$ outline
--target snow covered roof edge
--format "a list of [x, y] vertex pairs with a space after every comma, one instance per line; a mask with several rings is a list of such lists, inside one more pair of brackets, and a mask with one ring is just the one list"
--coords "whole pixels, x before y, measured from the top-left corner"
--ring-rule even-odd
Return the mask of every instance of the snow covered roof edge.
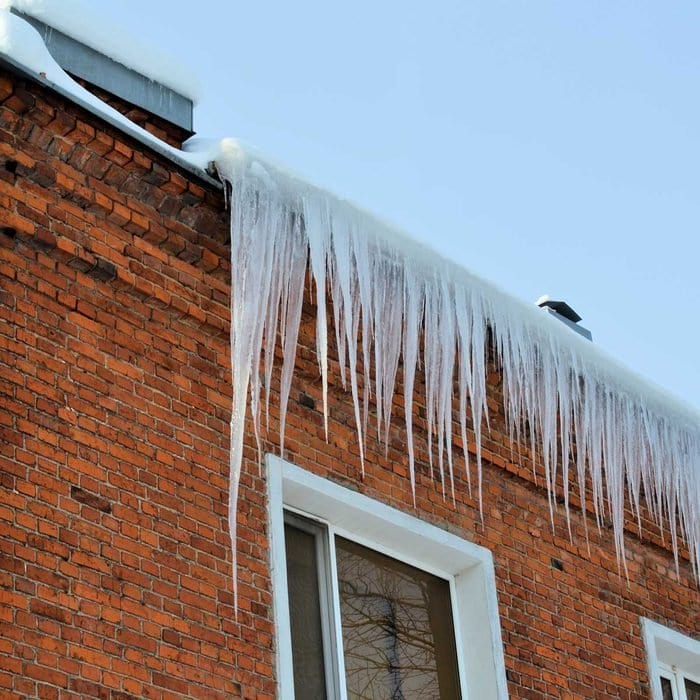
[[[317, 297], [316, 344], [323, 388], [325, 425], [327, 433], [328, 339], [326, 304], [332, 305], [342, 379], [351, 386], [361, 458], [368, 426], [370, 392], [378, 437], [387, 442], [399, 361], [403, 363], [405, 422], [411, 486], [415, 495], [415, 466], [412, 407], [417, 365], [424, 367], [429, 453], [441, 475], [444, 493], [454, 488], [452, 408], [457, 377], [463, 455], [469, 480], [468, 415], [474, 432], [480, 503], [482, 428], [488, 424], [486, 377], [489, 342], [494, 345], [503, 374], [503, 392], [510, 439], [527, 441], [543, 461], [553, 523], [557, 479], [564, 484], [565, 508], [568, 522], [570, 486], [575, 482], [584, 508], [591, 504], [598, 519], [611, 518], [619, 564], [625, 569], [624, 527], [626, 505], [640, 518], [643, 501], [662, 531], [668, 531], [678, 567], [678, 527], [689, 549], [692, 567], [697, 577], [700, 560], [700, 413], [634, 373], [536, 307], [520, 301], [347, 202], [288, 173], [230, 139], [224, 143], [216, 161], [220, 174], [231, 186], [232, 292], [231, 355], [233, 383], [230, 525], [235, 550], [235, 509], [242, 458], [245, 413], [249, 402], [257, 436], [261, 407], [269, 405], [274, 347], [279, 332], [283, 353], [280, 394], [280, 446], [283, 453], [287, 403], [289, 399], [307, 267], [311, 270]], [[363, 395], [356, 375], [360, 366], [364, 372]]]
[[118, 111], [98, 98], [75, 81], [58, 65], [47, 49], [41, 35], [27, 21], [3, 8], [3, 0], [0, 0], [0, 58], [23, 73], [63, 95], [73, 102], [190, 172], [213, 185], [220, 186], [219, 181], [212, 179], [207, 171], [209, 165], [222, 149], [220, 140], [208, 139], [191, 139], [186, 145], [186, 151], [175, 148], [134, 123]]
[[535, 305], [527, 302], [503, 290], [499, 286], [445, 257], [425, 243], [356, 204], [329, 191], [288, 169], [239, 139], [227, 138], [208, 144], [216, 146], [210, 153], [222, 177], [230, 182], [245, 178], [273, 192], [275, 197], [287, 201], [288, 205], [302, 211], [304, 201], [315, 199], [323, 201], [326, 208], [352, 219], [356, 227], [379, 247], [399, 251], [427, 272], [431, 270], [445, 270], [452, 280], [479, 287], [498, 304], [507, 307], [510, 313], [520, 317], [536, 337], [547, 342], [553, 339], [574, 349], [586, 366], [593, 367], [602, 380], [607, 380], [616, 390], [627, 394], [672, 419], [677, 420], [700, 432], [700, 411], [651, 380], [632, 370], [599, 346], [582, 338]]

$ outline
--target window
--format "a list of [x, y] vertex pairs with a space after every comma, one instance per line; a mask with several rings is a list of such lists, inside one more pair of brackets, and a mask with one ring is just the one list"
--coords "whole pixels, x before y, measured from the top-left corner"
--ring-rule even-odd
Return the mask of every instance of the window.
[[452, 700], [471, 698], [507, 698], [507, 693], [491, 552], [420, 520], [298, 468], [276, 457], [267, 457], [274, 608], [277, 634], [278, 697], [282, 699], [417, 699]]
[[647, 652], [653, 700], [700, 700], [700, 642], [650, 620], [642, 618], [642, 628]]
[[[373, 700], [400, 698], [439, 698], [443, 700], [459, 700], [459, 678], [449, 581], [416, 568], [333, 533], [331, 527], [286, 512], [285, 517], [285, 547], [295, 692], [297, 697], [322, 700], [337, 694], [340, 685], [333, 659], [333, 650], [324, 645], [324, 638], [334, 638], [332, 605], [328, 602], [337, 596], [343, 654], [345, 686], [349, 697]], [[323, 584], [335, 580], [336, 586]]]

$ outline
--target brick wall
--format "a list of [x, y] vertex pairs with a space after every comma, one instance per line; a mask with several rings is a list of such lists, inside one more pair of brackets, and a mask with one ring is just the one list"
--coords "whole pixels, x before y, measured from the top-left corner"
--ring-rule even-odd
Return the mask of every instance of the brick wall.
[[144, 129], [161, 140], [177, 148], [181, 148], [183, 143], [191, 136], [191, 132], [167, 120], [124, 100], [85, 80], [75, 77], [76, 81], [103, 102], [109, 105], [125, 116], [131, 121]]
[[[227, 216], [220, 191], [182, 171], [42, 88], [3, 72], [0, 76], [0, 614], [0, 694], [4, 698], [273, 698], [275, 684], [265, 490], [253, 437], [247, 441], [239, 509], [239, 614], [233, 610], [231, 559], [226, 521], [229, 401]], [[630, 581], [619, 575], [610, 532], [587, 519], [572, 509], [573, 543], [560, 506], [551, 530], [547, 497], [523, 448], [512, 452], [504, 435], [498, 373], [490, 373], [492, 430], [485, 442], [483, 525], [475, 498], [469, 498], [462, 467], [458, 467], [454, 505], [428, 466], [423, 405], [416, 401], [417, 501], [414, 508], [408, 483], [405, 438], [397, 422], [391, 433], [388, 453], [369, 436], [362, 480], [352, 407], [331, 360], [330, 439], [324, 442], [318, 369], [314, 350], [314, 309], [307, 306], [287, 422], [286, 459], [455, 532], [494, 552], [510, 698], [645, 698], [650, 696], [638, 616], [645, 615], [691, 634], [699, 629], [700, 600], [685, 558], [677, 581], [672, 558], [653, 529], [645, 527], [643, 545], [632, 522], [627, 540]], [[263, 434], [263, 450], [276, 452], [278, 416], [273, 399], [269, 435]]]

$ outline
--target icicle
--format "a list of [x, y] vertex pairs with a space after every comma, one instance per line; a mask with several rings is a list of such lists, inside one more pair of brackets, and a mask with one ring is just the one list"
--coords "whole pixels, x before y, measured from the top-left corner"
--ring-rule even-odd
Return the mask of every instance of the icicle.
[[[338, 320], [343, 327], [340, 335], [344, 334], [349, 367], [350, 380], [362, 470], [364, 475], [364, 444], [357, 376], [357, 356], [359, 309], [357, 302], [357, 289], [356, 277], [353, 273], [352, 242], [352, 233], [351, 223], [342, 216], [332, 216], [332, 229], [326, 233], [332, 233], [335, 273], [338, 280], [339, 293], [342, 304], [341, 314]], [[366, 269], [355, 270], [359, 275], [367, 274]]]
[[420, 315], [420, 308], [422, 307], [421, 288], [408, 270], [404, 279], [403, 297], [404, 311], [403, 357], [405, 422], [407, 438], [407, 446], [409, 458], [409, 470], [412, 496], [415, 505], [415, 451], [413, 435], [413, 400], [416, 368], [418, 360], [418, 347], [421, 330]]
[[[229, 528], [232, 545], [233, 570], [236, 571], [237, 553], [236, 544], [237, 502], [243, 453], [246, 410], [249, 386], [253, 400], [257, 402], [259, 379], [252, 371], [259, 361], [272, 267], [271, 249], [261, 231], [267, 229], [264, 209], [259, 209], [258, 192], [245, 181], [232, 182], [232, 200], [237, 206], [232, 209], [231, 220], [232, 233], [231, 254], [237, 265], [232, 266], [231, 285], [231, 336], [232, 408], [230, 428], [230, 484], [228, 510]], [[238, 590], [234, 584], [234, 603], [237, 612]]]
[[283, 358], [280, 393], [280, 451], [283, 455], [287, 407], [295, 362], [297, 342], [302, 310], [303, 296], [306, 274], [308, 245], [302, 237], [302, 232], [298, 214], [291, 216], [290, 234], [286, 236], [284, 249], [286, 253], [285, 258], [282, 262], [282, 270], [284, 270], [284, 280], [282, 292], [282, 301], [283, 313], [281, 317], [281, 331]]
[[309, 242], [311, 271], [315, 281], [317, 310], [316, 335], [316, 349], [322, 381], [322, 396], [325, 437], [328, 441], [328, 345], [326, 293], [327, 277], [327, 261], [329, 244], [327, 233], [330, 229], [330, 216], [325, 202], [304, 199], [304, 219], [305, 229]]
[[553, 524], [557, 491], [561, 487], [570, 537], [570, 462], [575, 466], [575, 481], [583, 511], [591, 505], [599, 528], [610, 521], [620, 569], [626, 571], [624, 548], [625, 507], [628, 503], [639, 522], [645, 506], [663, 534], [668, 529], [677, 568], [681, 533], [696, 577], [700, 568], [700, 416], [645, 382], [538, 309], [524, 305], [350, 205], [263, 162], [232, 142], [226, 143], [216, 167], [231, 188], [231, 330], [232, 398], [229, 517], [235, 567], [236, 504], [243, 454], [244, 420], [249, 400], [257, 444], [262, 389], [268, 416], [276, 345], [281, 341], [280, 425], [282, 445], [305, 287], [309, 270], [316, 293], [316, 347], [322, 384], [324, 429], [328, 438], [328, 352], [327, 303], [331, 303], [342, 387], [349, 381], [363, 471], [369, 401], [374, 397], [377, 436], [388, 447], [397, 374], [401, 359], [405, 410], [404, 414], [411, 493], [416, 500], [416, 466], [413, 419], [416, 373], [423, 363], [428, 452], [431, 466], [435, 455], [444, 496], [448, 485], [454, 499], [454, 457], [452, 449], [453, 397], [458, 386], [460, 432], [470, 493], [468, 430], [474, 432], [479, 506], [483, 519], [481, 443], [484, 423], [489, 430], [487, 403], [487, 367], [491, 350], [500, 369], [507, 430], [512, 442], [529, 444], [534, 466], [542, 464]]

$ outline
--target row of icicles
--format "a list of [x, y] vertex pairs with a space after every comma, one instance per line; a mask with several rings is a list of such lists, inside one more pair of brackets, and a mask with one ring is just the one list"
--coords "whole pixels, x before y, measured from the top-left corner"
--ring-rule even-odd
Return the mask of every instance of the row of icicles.
[[[696, 413], [639, 379], [540, 310], [525, 305], [401, 235], [344, 201], [240, 155], [216, 164], [229, 189], [231, 205], [231, 353], [233, 388], [231, 431], [229, 519], [235, 566], [237, 500], [243, 450], [245, 416], [249, 405], [257, 438], [262, 406], [268, 403], [277, 338], [282, 346], [280, 392], [280, 449], [283, 453], [286, 414], [308, 270], [312, 276], [317, 310], [316, 347], [323, 392], [324, 422], [327, 436], [328, 332], [334, 332], [341, 374], [351, 391], [361, 457], [370, 391], [376, 410], [376, 431], [386, 442], [392, 419], [404, 420], [412, 492], [416, 495], [412, 404], [417, 370], [423, 367], [429, 455], [435, 453], [444, 493], [454, 485], [453, 406], [456, 384], [463, 458], [467, 460], [467, 415], [475, 435], [477, 494], [481, 508], [481, 436], [488, 423], [486, 377], [489, 341], [502, 371], [506, 416], [513, 441], [525, 438], [542, 457], [551, 511], [556, 480], [561, 479], [568, 520], [570, 483], [575, 480], [584, 510], [590, 501], [599, 523], [605, 515], [611, 522], [618, 559], [624, 568], [624, 511], [628, 503], [639, 518], [643, 502], [662, 531], [667, 531], [678, 567], [678, 531], [689, 550], [692, 568], [697, 578], [700, 559], [700, 422]], [[404, 416], [392, 416], [398, 365], [402, 363]], [[326, 316], [327, 305], [331, 304], [335, 330], [329, 331]], [[361, 385], [357, 382], [360, 364], [365, 375]], [[520, 435], [525, 424], [529, 434]]]

